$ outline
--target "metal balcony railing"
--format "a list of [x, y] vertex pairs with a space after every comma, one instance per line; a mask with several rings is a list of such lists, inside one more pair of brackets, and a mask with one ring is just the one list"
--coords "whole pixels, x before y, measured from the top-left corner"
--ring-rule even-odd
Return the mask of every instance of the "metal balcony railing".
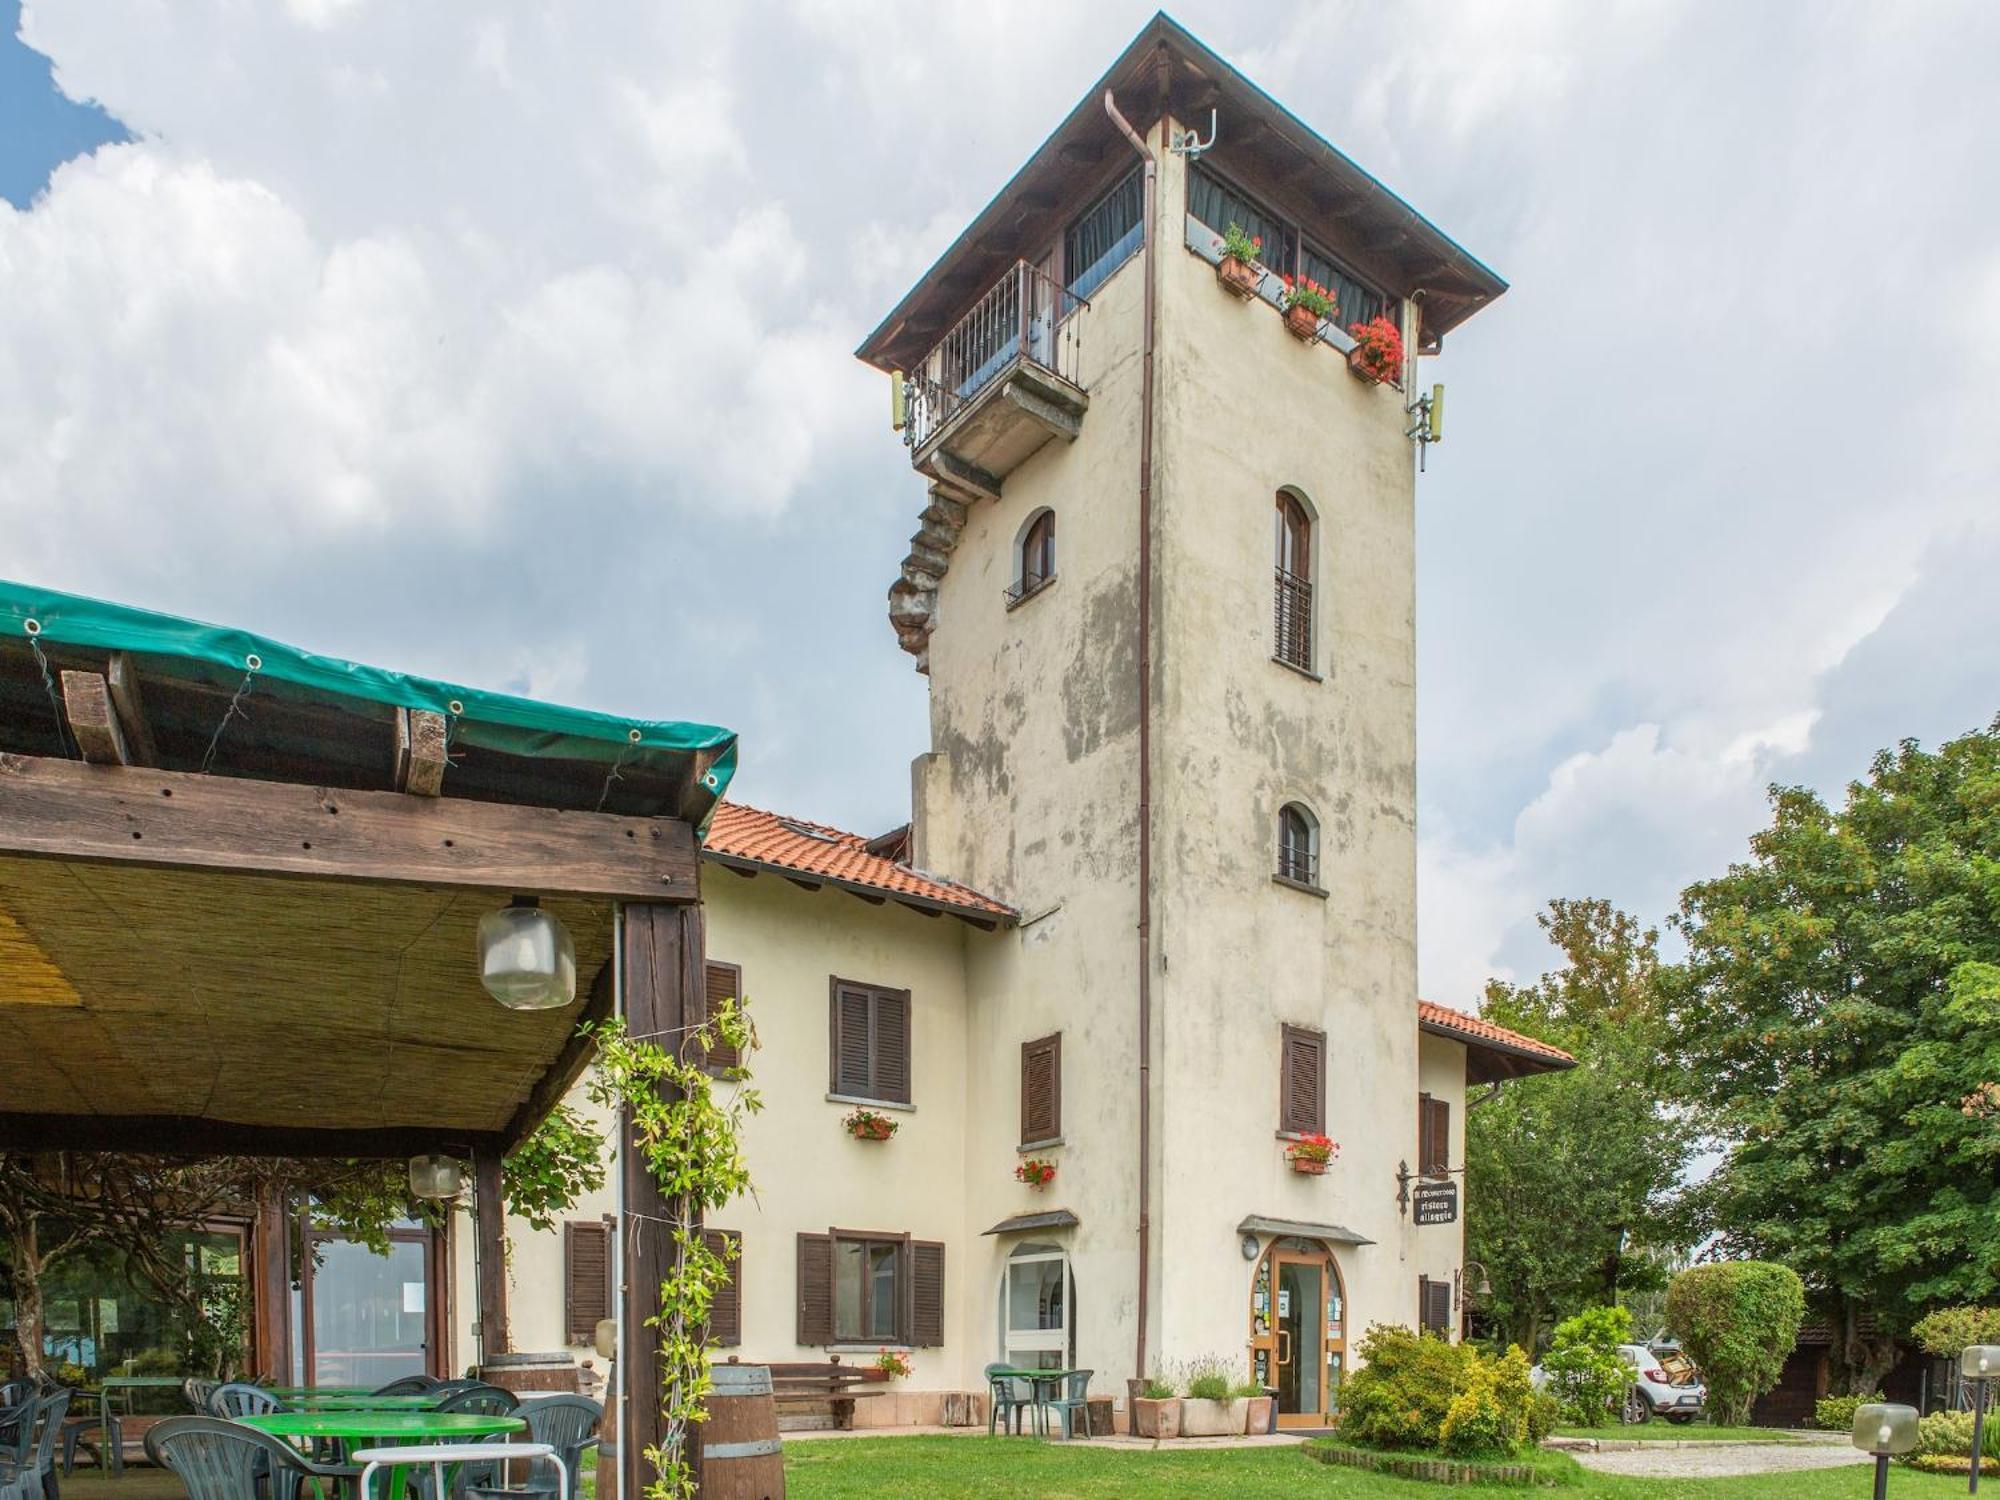
[[934, 347], [919, 369], [906, 377], [907, 414], [906, 440], [914, 450], [923, 446], [1019, 359], [1030, 362], [1080, 387], [1080, 320], [1072, 315], [1090, 304], [1023, 260], [1006, 272]]
[[1275, 653], [1277, 660], [1309, 672], [1312, 668], [1311, 631], [1312, 607], [1312, 586], [1309, 581], [1282, 568], [1275, 569], [1274, 603]]

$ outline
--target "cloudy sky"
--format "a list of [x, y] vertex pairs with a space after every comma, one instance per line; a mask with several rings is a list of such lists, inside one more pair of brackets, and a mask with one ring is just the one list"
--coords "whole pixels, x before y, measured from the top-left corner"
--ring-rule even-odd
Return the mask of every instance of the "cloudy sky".
[[[0, 574], [230, 622], [333, 653], [616, 711], [727, 723], [745, 736], [744, 799], [875, 832], [907, 817], [907, 761], [925, 746], [924, 688], [886, 626], [883, 598], [922, 496], [887, 425], [884, 382], [851, 360], [851, 347], [1071, 106], [1150, 13], [1139, 3], [426, 4], [365, 0], [0, 0]], [[2000, 8], [1979, 0], [1903, 3], [1188, 3], [1177, 16], [1510, 279], [1514, 290], [1455, 336], [1433, 375], [1451, 385], [1450, 437], [1419, 484], [1423, 975], [1427, 994], [1466, 1004], [1487, 974], [1540, 971], [1533, 912], [1552, 895], [1605, 894], [1656, 920], [1681, 886], [1740, 853], [1773, 779], [1839, 788], [1881, 744], [1966, 731], [2000, 711], [2000, 95]]]

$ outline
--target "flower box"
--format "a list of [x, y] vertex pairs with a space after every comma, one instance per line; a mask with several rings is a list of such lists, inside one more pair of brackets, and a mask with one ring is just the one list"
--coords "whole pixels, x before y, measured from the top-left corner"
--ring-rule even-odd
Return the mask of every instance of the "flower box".
[[1405, 353], [1400, 332], [1386, 317], [1378, 316], [1368, 323], [1351, 325], [1348, 331], [1356, 342], [1347, 355], [1348, 369], [1355, 377], [1371, 384], [1384, 383], [1400, 386]]
[[1338, 1143], [1321, 1134], [1306, 1134], [1294, 1138], [1286, 1148], [1286, 1159], [1292, 1171], [1304, 1175], [1324, 1175], [1330, 1164], [1338, 1158], [1340, 1148]]
[[1247, 1398], [1246, 1433], [1250, 1435], [1265, 1434], [1273, 1429], [1275, 1398], [1268, 1396]]
[[1013, 1173], [1017, 1180], [1039, 1191], [1044, 1188], [1056, 1178], [1057, 1170], [1055, 1163], [1039, 1158], [1030, 1158], [1018, 1164]]
[[1287, 1158], [1292, 1172], [1302, 1175], [1325, 1175], [1330, 1164], [1326, 1160], [1294, 1155]]
[[899, 1127], [895, 1119], [878, 1111], [858, 1107], [842, 1118], [842, 1126], [854, 1139], [868, 1141], [886, 1141], [894, 1135]]
[[1181, 1398], [1180, 1432], [1183, 1437], [1212, 1437], [1244, 1434], [1247, 1429], [1249, 1398], [1214, 1400], [1189, 1397]]
[[1181, 1420], [1182, 1400], [1176, 1396], [1162, 1399], [1137, 1398], [1132, 1402], [1138, 1436], [1156, 1439], [1171, 1439], [1181, 1435]]
[[1224, 255], [1217, 266], [1217, 276], [1221, 286], [1239, 298], [1248, 300], [1256, 296], [1262, 277], [1261, 269], [1253, 262], [1247, 262], [1233, 255]]
[[1309, 343], [1318, 339], [1320, 319], [1317, 314], [1303, 305], [1293, 304], [1287, 307], [1284, 314], [1285, 326], [1294, 337]]

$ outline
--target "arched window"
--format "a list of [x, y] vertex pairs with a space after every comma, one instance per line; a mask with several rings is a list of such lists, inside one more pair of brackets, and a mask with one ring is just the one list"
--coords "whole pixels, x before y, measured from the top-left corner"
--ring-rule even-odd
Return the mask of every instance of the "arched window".
[[1015, 582], [1008, 592], [1009, 603], [1019, 603], [1054, 579], [1056, 566], [1056, 525], [1053, 510], [1042, 509], [1029, 518], [1017, 541]]
[[1276, 527], [1274, 616], [1274, 654], [1279, 661], [1307, 671], [1312, 671], [1312, 520], [1297, 495], [1281, 489], [1276, 495]]
[[1319, 880], [1318, 826], [1311, 813], [1299, 803], [1288, 803], [1280, 811], [1278, 821], [1278, 848], [1277, 873], [1280, 878], [1309, 886], [1318, 886]]
[[1026, 1242], [1013, 1251], [1004, 1270], [1000, 1295], [1000, 1359], [1015, 1369], [1059, 1369], [1074, 1365], [1072, 1285], [1066, 1254], [1059, 1244]]

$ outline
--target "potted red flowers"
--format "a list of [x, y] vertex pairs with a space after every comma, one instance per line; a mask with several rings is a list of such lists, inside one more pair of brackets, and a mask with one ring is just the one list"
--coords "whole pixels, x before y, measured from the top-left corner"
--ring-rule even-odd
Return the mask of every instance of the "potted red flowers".
[[1038, 1158], [1028, 1158], [1017, 1165], [1014, 1174], [1019, 1181], [1038, 1190], [1047, 1186], [1056, 1177], [1057, 1169], [1053, 1162]]
[[1304, 1134], [1291, 1141], [1286, 1152], [1287, 1159], [1294, 1172], [1307, 1175], [1323, 1175], [1332, 1161], [1337, 1158], [1340, 1148], [1338, 1143], [1321, 1134]]
[[1325, 287], [1310, 279], [1286, 277], [1284, 307], [1287, 330], [1307, 343], [1317, 339], [1321, 320], [1333, 318], [1336, 311], [1335, 300]]
[[1386, 316], [1378, 315], [1368, 322], [1351, 325], [1348, 331], [1356, 344], [1348, 353], [1349, 370], [1366, 382], [1400, 385], [1405, 351], [1399, 330]]
[[900, 1350], [883, 1347], [874, 1361], [862, 1367], [866, 1378], [881, 1382], [910, 1377], [912, 1370], [907, 1355]]
[[1260, 260], [1262, 238], [1249, 235], [1239, 224], [1230, 223], [1223, 234], [1222, 257], [1217, 267], [1218, 281], [1235, 296], [1245, 299], [1255, 296], [1263, 275]]
[[842, 1125], [850, 1135], [859, 1140], [885, 1141], [895, 1134], [900, 1123], [888, 1115], [863, 1106], [856, 1108], [843, 1118]]

